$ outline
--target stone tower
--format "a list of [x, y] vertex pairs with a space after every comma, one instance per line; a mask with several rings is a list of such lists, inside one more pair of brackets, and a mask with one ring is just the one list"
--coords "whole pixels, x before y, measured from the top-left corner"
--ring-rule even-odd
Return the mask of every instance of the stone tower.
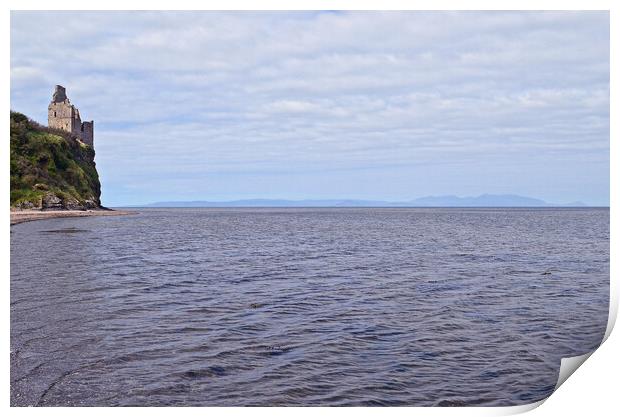
[[72, 134], [84, 143], [92, 147], [94, 146], [94, 121], [82, 122], [79, 111], [75, 106], [71, 104], [66, 94], [64, 86], [56, 85], [52, 100], [48, 107], [48, 126], [52, 128], [63, 130]]

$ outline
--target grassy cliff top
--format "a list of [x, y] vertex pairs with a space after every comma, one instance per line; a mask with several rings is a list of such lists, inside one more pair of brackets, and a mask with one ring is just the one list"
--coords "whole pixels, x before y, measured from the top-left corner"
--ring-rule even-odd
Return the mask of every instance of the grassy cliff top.
[[63, 209], [83, 209], [100, 207], [100, 183], [94, 160], [95, 153], [93, 148], [81, 142], [66, 132], [41, 126], [21, 113], [10, 112], [10, 197], [11, 207], [26, 208]]

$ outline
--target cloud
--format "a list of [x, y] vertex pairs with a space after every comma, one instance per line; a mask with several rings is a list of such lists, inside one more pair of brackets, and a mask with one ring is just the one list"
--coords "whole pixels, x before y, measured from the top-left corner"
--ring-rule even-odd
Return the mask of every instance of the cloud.
[[[275, 172], [304, 177], [299, 183], [309, 191], [324, 185], [321, 197], [336, 197], [340, 191], [319, 180], [319, 173], [340, 171], [338, 182], [350, 185], [350, 195], [364, 194], [378, 198], [408, 199], [423, 194], [490, 192], [492, 188], [532, 195], [540, 191], [539, 183], [568, 181], [562, 192], [533, 195], [551, 200], [582, 200], [605, 203], [609, 197], [609, 14], [603, 12], [40, 12], [11, 12], [11, 107], [45, 122], [46, 108], [54, 83], [64, 84], [73, 103], [78, 105], [85, 119], [95, 119], [97, 160], [104, 184], [104, 199], [117, 203], [157, 200], [184, 187], [199, 194], [185, 197], [215, 199], [224, 195], [212, 189], [227, 189], [228, 195], [239, 197], [250, 196], [234, 175], [246, 172], [259, 179], [253, 197], [277, 193], [286, 198], [296, 187], [268, 176]], [[382, 187], [355, 181], [361, 170], [372, 170], [391, 166], [379, 182], [401, 184], [385, 195]], [[465, 189], [452, 168], [470, 163], [488, 166], [487, 170], [472, 171]], [[412, 166], [424, 166], [436, 179], [423, 186], [408, 187], [404, 179], [425, 174]], [[502, 172], [542, 164], [526, 171], [517, 188], [502, 179]], [[122, 194], [120, 186], [136, 189], [137, 178], [147, 178], [155, 185], [130, 197]], [[582, 174], [579, 185], [567, 171], [567, 163]], [[53, 33], [55, 48], [49, 48], [49, 34]], [[214, 188], [195, 187], [200, 180]]]

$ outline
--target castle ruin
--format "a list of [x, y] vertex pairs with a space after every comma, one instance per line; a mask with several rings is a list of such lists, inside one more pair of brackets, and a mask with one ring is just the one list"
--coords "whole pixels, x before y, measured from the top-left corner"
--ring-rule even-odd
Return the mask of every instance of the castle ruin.
[[75, 106], [71, 104], [66, 94], [66, 89], [62, 86], [56, 84], [52, 100], [48, 107], [48, 126], [51, 128], [59, 129], [70, 133], [89, 146], [94, 147], [94, 121], [82, 122], [79, 111]]

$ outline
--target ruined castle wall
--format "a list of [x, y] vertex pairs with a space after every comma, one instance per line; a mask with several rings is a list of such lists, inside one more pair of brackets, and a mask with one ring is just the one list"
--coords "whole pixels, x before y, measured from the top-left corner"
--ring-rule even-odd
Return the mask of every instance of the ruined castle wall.
[[72, 133], [77, 136], [80, 137], [82, 128], [82, 124], [78, 109], [73, 106], [72, 106], [74, 110], [74, 115], [72, 119], [72, 125], [71, 123]]
[[81, 140], [86, 144], [92, 147], [94, 147], [94, 121], [89, 121], [91, 122], [83, 122], [81, 125]]
[[52, 102], [48, 107], [48, 126], [54, 128], [63, 130], [79, 136], [81, 128], [81, 120], [74, 106], [65, 101], [58, 103]]
[[71, 132], [73, 123], [73, 108], [69, 105], [64, 102], [57, 103], [53, 102], [48, 106], [48, 126], [54, 128], [63, 130]]
[[57, 103], [51, 102], [47, 109], [47, 125], [56, 129], [64, 130], [66, 132], [70, 132], [79, 137], [81, 134], [82, 126], [82, 122], [80, 119], [80, 114], [74, 105], [69, 104], [68, 100], [63, 102]]

